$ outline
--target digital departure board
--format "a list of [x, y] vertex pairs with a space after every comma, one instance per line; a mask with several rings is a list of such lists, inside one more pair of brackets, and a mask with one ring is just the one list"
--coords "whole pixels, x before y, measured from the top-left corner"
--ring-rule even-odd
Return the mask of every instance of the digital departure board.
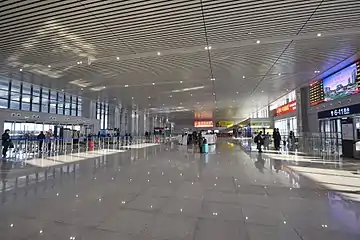
[[324, 96], [323, 85], [323, 81], [322, 80], [315, 82], [311, 84], [310, 85], [309, 94], [310, 102], [310, 106], [314, 106], [323, 102], [324, 102]]

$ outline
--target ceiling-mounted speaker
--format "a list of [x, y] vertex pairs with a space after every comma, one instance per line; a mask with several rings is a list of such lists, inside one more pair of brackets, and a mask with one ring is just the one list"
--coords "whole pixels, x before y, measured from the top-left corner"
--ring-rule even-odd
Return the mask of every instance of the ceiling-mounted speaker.
[[16, 116], [16, 113], [11, 113], [11, 116], [14, 117]]

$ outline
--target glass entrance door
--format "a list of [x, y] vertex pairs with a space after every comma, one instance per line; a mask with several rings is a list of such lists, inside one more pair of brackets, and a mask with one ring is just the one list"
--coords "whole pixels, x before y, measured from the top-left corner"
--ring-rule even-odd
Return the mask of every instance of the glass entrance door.
[[341, 120], [340, 118], [338, 119], [332, 119], [320, 120], [320, 135], [321, 141], [322, 151], [326, 152], [342, 154], [342, 138]]

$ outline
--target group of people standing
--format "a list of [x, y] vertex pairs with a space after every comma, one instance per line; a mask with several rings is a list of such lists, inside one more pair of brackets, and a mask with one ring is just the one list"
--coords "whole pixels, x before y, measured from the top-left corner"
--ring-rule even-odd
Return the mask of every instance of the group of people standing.
[[[262, 145], [265, 150], [269, 150], [270, 148], [270, 135], [269, 133], [263, 134], [262, 130], [254, 137], [254, 141], [257, 145], [257, 150], [262, 153]], [[280, 150], [281, 140], [282, 138], [278, 128], [273, 129], [273, 133], [272, 137], [274, 142], [274, 149], [276, 150]], [[295, 136], [293, 131], [289, 131], [289, 136], [287, 140], [288, 144], [288, 148], [291, 152], [295, 150]], [[286, 146], [286, 140], [284, 140], [282, 145]]]

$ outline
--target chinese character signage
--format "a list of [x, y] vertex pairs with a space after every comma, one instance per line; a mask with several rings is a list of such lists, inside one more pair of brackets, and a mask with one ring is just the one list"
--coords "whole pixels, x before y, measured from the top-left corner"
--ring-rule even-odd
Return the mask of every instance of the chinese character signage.
[[275, 112], [275, 116], [278, 116], [286, 114], [293, 112], [297, 111], [296, 110], [296, 100], [295, 100], [291, 102], [288, 102], [290, 103], [284, 105], [277, 108], [276, 108]]
[[360, 112], [360, 104], [356, 104], [354, 105], [353, 105], [337, 108], [325, 111], [319, 112], [318, 113], [318, 117], [319, 119], [323, 118], [327, 118], [340, 117], [355, 114], [359, 114]]
[[236, 123], [233, 121], [217, 121], [216, 123], [216, 127], [223, 127], [227, 128], [231, 127]]
[[212, 127], [214, 126], [213, 121], [194, 121], [194, 127], [199, 128], [203, 127], [207, 128]]

